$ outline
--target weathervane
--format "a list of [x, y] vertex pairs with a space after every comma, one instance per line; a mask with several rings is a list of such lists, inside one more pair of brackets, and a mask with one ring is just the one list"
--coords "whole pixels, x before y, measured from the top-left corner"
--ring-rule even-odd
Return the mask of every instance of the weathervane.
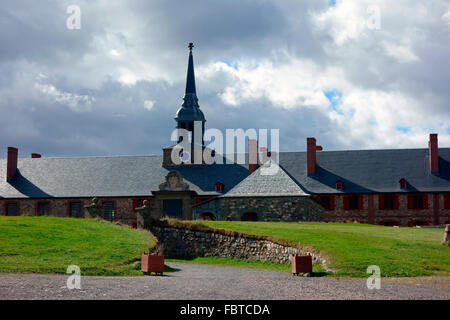
[[190, 50], [191, 53], [194, 46], [194, 44], [193, 43], [189, 43], [188, 47]]

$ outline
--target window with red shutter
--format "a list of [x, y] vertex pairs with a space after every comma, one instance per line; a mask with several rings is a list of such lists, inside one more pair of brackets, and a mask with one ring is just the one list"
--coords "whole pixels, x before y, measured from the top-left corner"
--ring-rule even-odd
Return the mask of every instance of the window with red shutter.
[[399, 208], [399, 200], [398, 195], [394, 195], [394, 208], [392, 209], [398, 210]]
[[408, 195], [408, 209], [413, 209], [413, 197], [412, 195]]
[[444, 208], [446, 209], [450, 209], [450, 195], [444, 195]]
[[361, 210], [363, 209], [363, 196], [358, 196], [358, 209]]
[[423, 208], [424, 209], [428, 209], [428, 195], [426, 194], [424, 195], [423, 196], [423, 201], [422, 199], [423, 205], [422, 209]]
[[379, 205], [379, 209], [382, 210], [384, 209], [384, 196], [380, 195], [378, 198]]
[[344, 210], [349, 210], [349, 200], [348, 196], [344, 196], [343, 198]]

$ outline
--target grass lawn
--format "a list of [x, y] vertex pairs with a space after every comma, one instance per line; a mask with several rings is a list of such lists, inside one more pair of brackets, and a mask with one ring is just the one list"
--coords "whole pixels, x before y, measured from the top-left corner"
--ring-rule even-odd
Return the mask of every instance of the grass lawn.
[[441, 245], [444, 229], [426, 228], [398, 228], [360, 224], [314, 223], [260, 222], [214, 221], [201, 222], [210, 227], [231, 230], [251, 234], [264, 235], [315, 248], [317, 253], [326, 258], [329, 267], [338, 270], [337, 276], [367, 277], [366, 270], [369, 265], [376, 265], [380, 267], [382, 276], [393, 277], [403, 277], [433, 275], [450, 276], [450, 247]]
[[107, 222], [94, 219], [84, 219], [49, 217], [8, 217], [0, 216], [0, 273], [61, 273], [65, 275], [68, 265], [76, 265], [80, 267], [82, 275], [142, 275], [139, 264], [133, 264], [140, 256], [143, 251], [147, 251], [156, 244], [156, 240], [152, 234], [146, 231], [136, 230]]
[[[209, 257], [197, 257], [197, 258], [186, 260], [188, 259], [166, 259], [166, 262], [178, 262], [198, 264], [206, 264], [226, 266], [233, 267], [238, 267], [254, 269], [273, 271], [291, 273], [291, 265], [284, 264], [280, 264], [269, 262], [264, 262], [253, 260], [244, 260], [231, 258]], [[317, 277], [317, 275], [322, 276], [326, 274], [320, 264], [315, 264], [313, 267], [313, 271]]]

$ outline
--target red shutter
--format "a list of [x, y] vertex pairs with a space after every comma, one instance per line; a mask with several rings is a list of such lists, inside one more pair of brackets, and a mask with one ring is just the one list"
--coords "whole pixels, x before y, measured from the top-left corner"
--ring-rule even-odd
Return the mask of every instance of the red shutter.
[[450, 195], [444, 195], [444, 208], [446, 209], [450, 209]]
[[330, 196], [329, 200], [330, 202], [330, 206], [329, 210], [334, 210], [335, 208], [335, 203], [334, 196]]
[[397, 210], [399, 209], [399, 200], [398, 195], [394, 195], [394, 209]]
[[361, 210], [363, 209], [363, 196], [358, 196], [358, 209]]
[[133, 199], [133, 211], [136, 211], [136, 209], [138, 205], [138, 200], [137, 199]]
[[408, 196], [408, 209], [413, 209], [413, 196], [409, 195]]
[[344, 210], [349, 210], [349, 200], [348, 196], [344, 196], [343, 198]]
[[384, 196], [380, 195], [378, 198], [379, 205], [379, 209], [382, 210], [384, 209]]
[[423, 209], [428, 209], [428, 195], [426, 194], [422, 196], [423, 198]]
[[201, 200], [201, 199], [197, 197], [196, 199], [195, 197], [195, 203], [196, 205], [200, 204]]

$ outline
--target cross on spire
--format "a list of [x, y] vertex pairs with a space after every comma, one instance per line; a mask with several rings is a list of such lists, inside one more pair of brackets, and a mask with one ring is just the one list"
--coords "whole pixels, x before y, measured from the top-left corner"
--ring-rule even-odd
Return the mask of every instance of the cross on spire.
[[193, 50], [194, 44], [193, 43], [189, 43], [188, 47], [192, 53], [192, 48]]

